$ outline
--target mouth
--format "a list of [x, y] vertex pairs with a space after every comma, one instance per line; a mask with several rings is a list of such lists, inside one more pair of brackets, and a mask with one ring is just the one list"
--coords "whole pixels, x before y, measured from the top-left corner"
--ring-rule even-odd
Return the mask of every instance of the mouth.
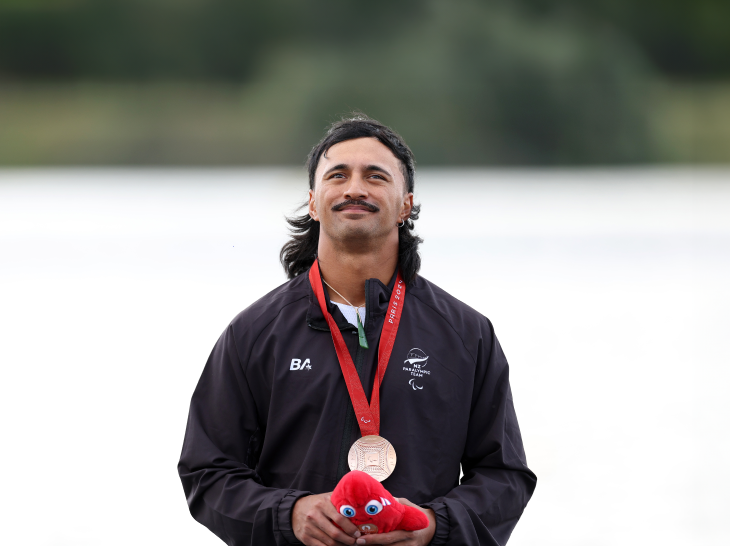
[[361, 200], [347, 200], [332, 207], [332, 210], [336, 212], [344, 211], [345, 212], [356, 213], [379, 212], [380, 209], [375, 205]]

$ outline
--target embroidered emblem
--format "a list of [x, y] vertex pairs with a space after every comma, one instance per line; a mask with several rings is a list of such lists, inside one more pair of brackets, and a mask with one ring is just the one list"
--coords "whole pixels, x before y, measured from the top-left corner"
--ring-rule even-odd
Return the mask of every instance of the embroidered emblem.
[[418, 348], [412, 348], [408, 353], [404, 362], [403, 370], [407, 372], [412, 376], [409, 382], [414, 391], [423, 389], [422, 378], [430, 375], [430, 370], [425, 369], [428, 363], [429, 356], [422, 350]]

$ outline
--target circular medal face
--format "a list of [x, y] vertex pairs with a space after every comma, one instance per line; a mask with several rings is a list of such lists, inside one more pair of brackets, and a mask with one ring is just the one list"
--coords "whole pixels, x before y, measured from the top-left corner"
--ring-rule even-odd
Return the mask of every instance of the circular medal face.
[[348, 456], [348, 462], [350, 470], [359, 470], [368, 474], [377, 480], [382, 481], [391, 475], [396, 465], [397, 458], [393, 446], [385, 439], [380, 436], [374, 435], [369, 435], [359, 439], [351, 446]]
[[358, 528], [362, 534], [376, 534], [378, 533], [378, 529], [376, 525], [375, 524], [367, 523], [368, 524], [363, 524], [358, 527]]

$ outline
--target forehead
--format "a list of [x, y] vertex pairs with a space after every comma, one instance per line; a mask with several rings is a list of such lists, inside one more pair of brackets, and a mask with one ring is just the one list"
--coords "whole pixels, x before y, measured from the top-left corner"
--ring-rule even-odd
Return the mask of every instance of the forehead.
[[316, 178], [320, 178], [324, 172], [336, 165], [343, 164], [353, 169], [363, 169], [369, 166], [374, 165], [384, 168], [396, 178], [405, 182], [402, 172], [400, 160], [395, 156], [389, 148], [373, 137], [364, 137], [341, 142], [332, 146], [321, 156], [317, 167]]

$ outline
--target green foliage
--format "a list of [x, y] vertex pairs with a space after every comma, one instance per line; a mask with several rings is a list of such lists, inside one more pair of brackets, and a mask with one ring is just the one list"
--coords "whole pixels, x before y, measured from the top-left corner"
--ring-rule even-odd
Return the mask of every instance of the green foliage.
[[322, 132], [322, 120], [334, 120], [338, 114], [358, 108], [393, 125], [405, 136], [422, 164], [575, 164], [649, 161], [655, 157], [647, 121], [647, 67], [639, 53], [613, 34], [589, 28], [578, 29], [561, 20], [519, 18], [511, 7], [491, 7], [475, 0], [453, 0], [448, 3], [434, 1], [398, 33], [375, 37], [366, 44], [346, 42], [336, 48], [323, 41], [308, 48], [282, 48], [270, 61], [264, 80], [271, 82], [272, 93], [281, 88], [297, 95], [304, 117], [299, 124], [302, 142], [314, 143]]
[[[339, 47], [345, 44], [372, 44], [406, 31], [433, 6], [433, 2], [412, 0], [355, 2], [336, 0], [140, 0], [0, 0], [0, 73], [8, 77], [138, 79], [159, 78], [245, 80], [263, 55], [273, 47], [293, 41], [301, 45], [320, 44]], [[724, 0], [506, 0], [478, 1], [483, 13], [510, 11], [515, 20], [560, 21], [574, 29], [605, 29], [638, 46], [649, 60], [668, 75], [730, 76], [730, 33], [726, 29], [730, 16], [730, 2]], [[466, 24], [470, 9], [461, 2], [440, 2]]]
[[[241, 152], [240, 162], [277, 161], [300, 163], [309, 147], [319, 138], [326, 122], [357, 108], [399, 129], [424, 164], [603, 164], [653, 161], [661, 155], [661, 141], [651, 123], [650, 90], [663, 75], [730, 76], [727, 52], [730, 42], [719, 15], [730, 15], [727, 0], [664, 1], [656, 0], [448, 0], [344, 2], [337, 0], [0, 0], [0, 81], [11, 82], [210, 82], [243, 90], [231, 119], [247, 124], [245, 140], [255, 147]], [[267, 135], [280, 134], [273, 150]]]
[[690, 78], [721, 78], [730, 76], [730, 33], [727, 28], [730, 17], [730, 1], [721, 0], [520, 0], [531, 13], [539, 15], [559, 13], [568, 14], [576, 20], [580, 19], [612, 28], [636, 44], [659, 70], [668, 76]]
[[124, 80], [173, 79], [198, 79], [241, 80], [248, 77], [265, 41], [267, 12], [257, 3], [228, 0], [170, 3], [160, 1], [122, 0], [86, 0], [33, 10], [5, 8], [0, 17], [0, 74], [15, 78]]

